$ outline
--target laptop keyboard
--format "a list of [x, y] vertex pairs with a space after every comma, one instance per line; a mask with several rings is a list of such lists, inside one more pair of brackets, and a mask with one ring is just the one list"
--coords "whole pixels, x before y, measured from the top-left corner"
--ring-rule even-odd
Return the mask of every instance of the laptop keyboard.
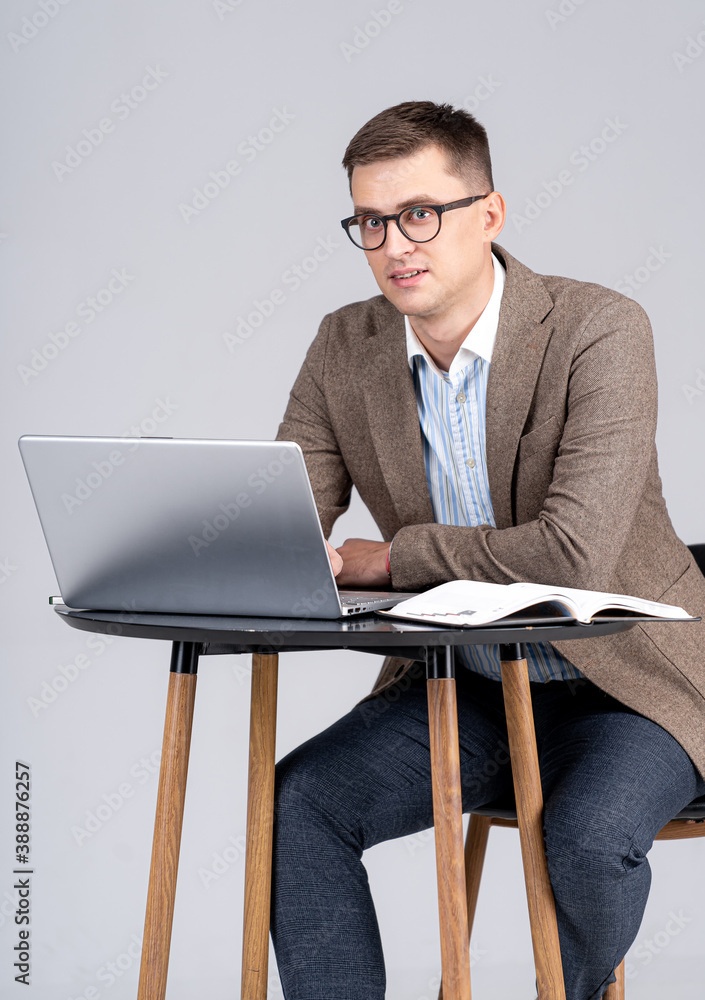
[[375, 592], [363, 591], [361, 592], [353, 592], [343, 593], [339, 594], [342, 607], [356, 609], [364, 606], [368, 611], [378, 607], [387, 607], [401, 599], [392, 593], [383, 591]]

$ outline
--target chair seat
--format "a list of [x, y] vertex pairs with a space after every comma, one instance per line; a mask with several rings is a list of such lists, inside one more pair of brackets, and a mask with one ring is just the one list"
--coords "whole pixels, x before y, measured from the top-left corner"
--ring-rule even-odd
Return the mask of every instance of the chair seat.
[[[516, 820], [517, 816], [513, 796], [504, 799], [473, 810], [474, 813], [482, 816], [506, 820]], [[679, 820], [705, 820], [705, 795], [694, 800], [673, 819]]]
[[705, 820], [705, 795], [694, 800], [674, 818], [678, 819], [684, 819]]

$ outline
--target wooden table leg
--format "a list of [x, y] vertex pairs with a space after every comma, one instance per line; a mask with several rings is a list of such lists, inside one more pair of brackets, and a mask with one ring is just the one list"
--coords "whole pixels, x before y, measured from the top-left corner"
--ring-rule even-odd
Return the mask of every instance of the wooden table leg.
[[625, 1000], [625, 966], [624, 959], [615, 970], [616, 981], [609, 985], [603, 996], [603, 1000]]
[[452, 647], [427, 649], [427, 683], [432, 783], [440, 925], [443, 993], [445, 1000], [471, 1000], [469, 945], [465, 876], [456, 691]]
[[565, 994], [554, 899], [549, 879], [543, 836], [543, 802], [527, 664], [523, 644], [502, 644], [500, 648], [502, 680], [519, 830], [534, 954], [539, 1000], [565, 1000]]
[[138, 1000], [163, 1000], [166, 988], [181, 835], [199, 655], [201, 643], [173, 642], [172, 652], [150, 872], [138, 992]]
[[241, 1000], [266, 1000], [267, 992], [273, 827], [275, 749], [278, 661], [278, 654], [253, 654], [251, 694], [248, 794], [246, 840], [245, 877], [245, 894], [241, 991]]

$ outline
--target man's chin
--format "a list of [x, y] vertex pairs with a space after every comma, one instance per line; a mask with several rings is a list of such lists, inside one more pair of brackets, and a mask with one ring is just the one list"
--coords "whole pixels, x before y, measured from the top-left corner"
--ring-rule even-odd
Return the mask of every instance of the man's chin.
[[398, 297], [386, 296], [401, 314], [411, 318], [418, 317], [424, 319], [429, 319], [438, 313], [437, 308], [426, 301], [421, 301], [413, 302], [409, 297], [403, 296]]
[[427, 295], [413, 288], [405, 289], [391, 288], [387, 287], [381, 290], [385, 296], [403, 315], [424, 317], [433, 315], [437, 309], [429, 300]]

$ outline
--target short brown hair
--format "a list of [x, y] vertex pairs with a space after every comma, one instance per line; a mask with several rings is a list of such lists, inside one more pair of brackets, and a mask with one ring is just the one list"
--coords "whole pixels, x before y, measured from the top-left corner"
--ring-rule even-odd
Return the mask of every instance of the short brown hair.
[[384, 110], [371, 119], [357, 132], [348, 145], [342, 162], [351, 183], [354, 166], [412, 155], [431, 144], [440, 147], [447, 155], [449, 172], [468, 180], [471, 186], [487, 192], [494, 190], [489, 144], [485, 128], [467, 111], [454, 108], [449, 104], [439, 104], [429, 101], [416, 101], [402, 103]]

